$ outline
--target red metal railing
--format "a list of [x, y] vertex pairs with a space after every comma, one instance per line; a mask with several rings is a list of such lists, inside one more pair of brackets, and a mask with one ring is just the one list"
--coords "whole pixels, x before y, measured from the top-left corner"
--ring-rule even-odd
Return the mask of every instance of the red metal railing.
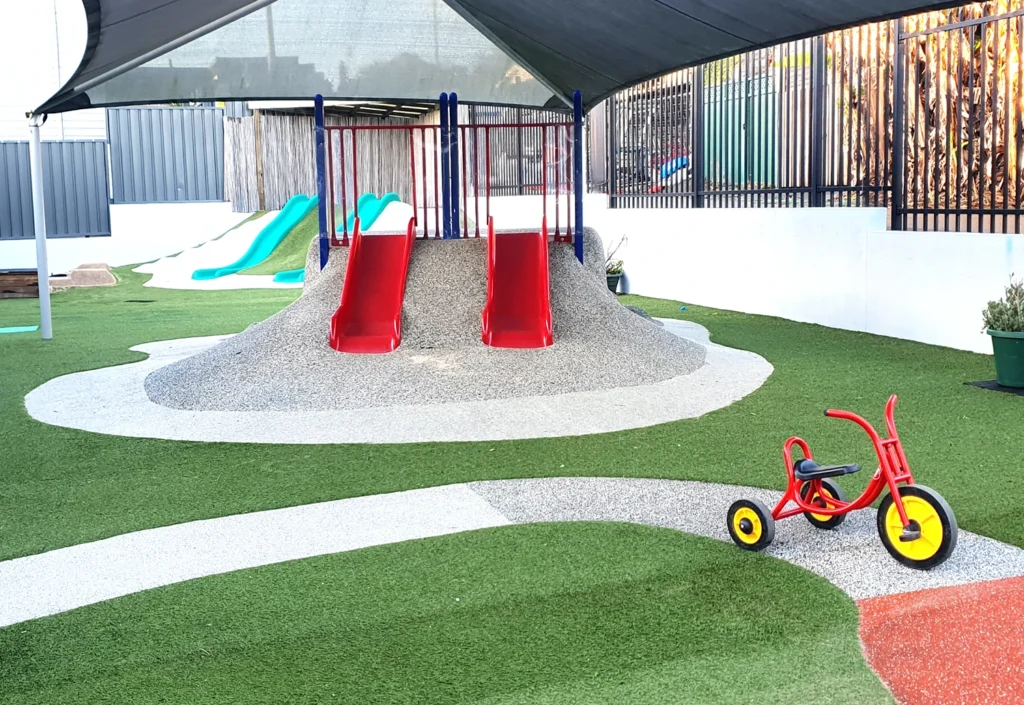
[[[326, 152], [328, 168], [328, 220], [332, 246], [348, 246], [350, 238], [350, 229], [348, 224], [349, 202], [351, 196], [352, 214], [359, 218], [359, 183], [360, 137], [369, 134], [404, 133], [408, 135], [408, 164], [410, 180], [408, 184], [373, 184], [385, 191], [397, 191], [402, 198], [412, 201], [414, 232], [419, 237], [430, 237], [431, 190], [434, 212], [433, 235], [439, 238], [440, 208], [439, 125], [359, 125], [355, 126], [326, 126]], [[343, 222], [337, 223], [336, 205], [340, 202]], [[377, 154], [376, 165], [385, 156]], [[418, 151], [416, 147], [417, 136], [420, 143]], [[427, 171], [432, 156], [433, 165]]]
[[[480, 237], [482, 220], [485, 225], [491, 217], [491, 191], [493, 185], [491, 162], [494, 154], [491, 135], [499, 131], [523, 131], [534, 130], [540, 132], [540, 176], [541, 212], [537, 220], [547, 219], [555, 224], [553, 233], [555, 241], [572, 242], [574, 211], [574, 200], [571, 181], [573, 152], [572, 123], [548, 122], [544, 123], [504, 123], [459, 125], [459, 139], [462, 153], [461, 194], [453, 194], [453, 198], [461, 197], [462, 237]], [[554, 193], [554, 214], [548, 214], [548, 195]], [[472, 208], [474, 225], [471, 235], [468, 220]], [[520, 150], [514, 157], [521, 160], [528, 158]], [[523, 192], [536, 192], [537, 187], [525, 187]], [[497, 139], [497, 144], [509, 144], [509, 139]], [[480, 213], [480, 198], [484, 201], [483, 219]]]
[[[359, 186], [361, 153], [363, 167], [374, 169], [363, 182], [384, 192], [394, 191], [412, 205], [414, 232], [417, 237], [440, 237], [442, 232], [440, 125], [357, 125], [359, 126], [325, 126], [328, 189], [327, 212], [332, 246], [346, 246], [350, 243], [349, 210], [351, 201], [352, 215], [359, 217]], [[539, 189], [541, 196], [541, 210], [537, 218], [538, 224], [545, 219], [554, 223], [553, 237], [556, 241], [572, 242], [575, 205], [572, 185], [573, 124], [564, 122], [508, 123], [459, 125], [460, 162], [451, 165], [458, 174], [458, 186], [451, 195], [452, 202], [461, 204], [461, 223], [452, 223], [454, 229], [461, 224], [460, 237], [479, 237], [491, 217], [492, 163], [495, 141], [501, 151], [509, 143], [507, 131], [521, 131], [525, 134], [540, 135]], [[383, 160], [403, 157], [407, 152], [409, 181], [390, 171], [392, 183], [381, 177]], [[384, 151], [382, 137], [368, 147], [376, 149], [372, 161], [365, 156], [368, 136], [389, 134], [407, 134], [407, 141], [400, 138], [390, 142], [391, 156]], [[535, 174], [536, 166], [520, 149], [512, 158], [526, 161]], [[554, 213], [548, 213], [549, 194], [553, 194]], [[536, 187], [524, 187], [521, 192], [536, 192]], [[341, 206], [341, 223], [338, 222], [337, 207]], [[492, 140], [492, 133], [505, 139]]]

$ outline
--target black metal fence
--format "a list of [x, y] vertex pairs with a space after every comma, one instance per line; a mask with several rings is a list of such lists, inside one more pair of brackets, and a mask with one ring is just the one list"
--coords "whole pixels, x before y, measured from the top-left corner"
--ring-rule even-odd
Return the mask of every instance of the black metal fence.
[[609, 192], [612, 207], [769, 207], [880, 206], [889, 209], [892, 228], [1003, 232], [1020, 232], [1024, 131], [1024, 54], [1024, 0], [997, 0], [890, 22], [873, 24], [769, 48], [666, 75], [617, 94], [589, 117], [590, 189]]

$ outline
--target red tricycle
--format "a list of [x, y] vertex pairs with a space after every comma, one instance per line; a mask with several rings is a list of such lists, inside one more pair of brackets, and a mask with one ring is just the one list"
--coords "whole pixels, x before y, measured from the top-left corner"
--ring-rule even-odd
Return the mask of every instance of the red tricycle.
[[[915, 483], [895, 426], [894, 414], [898, 396], [892, 395], [885, 408], [885, 419], [889, 437], [883, 440], [867, 420], [851, 412], [831, 409], [824, 411], [827, 417], [850, 420], [863, 428], [871, 439], [880, 464], [863, 493], [855, 500], [849, 502], [840, 486], [832, 479], [860, 471], [856, 464], [823, 466], [815, 462], [808, 444], [800, 437], [791, 437], [784, 444], [783, 455], [788, 477], [788, 486], [781, 500], [771, 512], [761, 501], [744, 499], [733, 502], [728, 511], [728, 530], [733, 541], [743, 549], [757, 551], [765, 549], [774, 539], [775, 521], [801, 514], [814, 526], [821, 529], [834, 529], [844, 522], [846, 513], [868, 507], [888, 488], [877, 512], [877, 529], [882, 542], [890, 555], [905, 566], [925, 571], [940, 564], [950, 556], [957, 543], [958, 529], [953, 512], [943, 497], [933, 490]], [[793, 459], [793, 446], [798, 448], [802, 457]]]

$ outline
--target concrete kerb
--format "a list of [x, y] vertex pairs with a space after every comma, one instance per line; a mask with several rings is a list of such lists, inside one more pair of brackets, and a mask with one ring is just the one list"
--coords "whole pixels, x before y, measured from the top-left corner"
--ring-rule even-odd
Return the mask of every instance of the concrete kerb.
[[[653, 384], [586, 392], [442, 404], [388, 406], [331, 411], [331, 423], [324, 423], [323, 410], [203, 411], [174, 409], [154, 403], [146, 394], [145, 380], [154, 370], [192, 356], [223, 341], [225, 336], [145, 344], [131, 348], [152, 355], [142, 362], [65, 375], [48, 382], [26, 395], [26, 408], [32, 417], [44, 423], [111, 435], [216, 442], [331, 444], [336, 443], [401, 443], [443, 441], [480, 441], [569, 436], [625, 430], [699, 416], [735, 402], [760, 387], [772, 372], [772, 366], [756, 354], [708, 344], [704, 366], [695, 372]], [[665, 331], [706, 341], [707, 333], [701, 327], [681, 321], [666, 321]]]
[[[224, 517], [135, 532], [0, 563], [0, 628], [140, 591], [220, 573], [361, 548], [485, 528], [541, 522], [606, 521], [651, 525], [726, 541], [725, 512], [732, 500], [750, 496], [772, 503], [780, 493], [755, 488], [669, 480], [618, 478], [552, 478], [477, 482], [362, 497]], [[928, 573], [903, 567], [889, 557], [878, 539], [871, 510], [855, 513], [836, 531], [820, 531], [798, 517], [782, 522], [768, 554], [818, 574], [857, 599], [1024, 575], [1024, 550], [964, 531], [954, 556]]]

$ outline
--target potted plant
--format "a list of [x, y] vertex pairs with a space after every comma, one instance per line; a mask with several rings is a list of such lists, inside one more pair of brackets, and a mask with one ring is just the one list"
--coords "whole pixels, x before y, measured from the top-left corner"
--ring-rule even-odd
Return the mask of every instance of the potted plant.
[[997, 377], [997, 381], [1001, 386], [1013, 388], [1024, 388], [1024, 280], [1014, 281], [1012, 276], [1003, 299], [990, 302], [983, 313], [983, 320], [986, 331], [992, 338]]
[[624, 273], [623, 266], [623, 261], [620, 259], [613, 259], [616, 253], [626, 241], [626, 236], [622, 236], [618, 242], [612, 249], [606, 258], [606, 267], [607, 283], [609, 290], [613, 293], [617, 293], [620, 281]]

